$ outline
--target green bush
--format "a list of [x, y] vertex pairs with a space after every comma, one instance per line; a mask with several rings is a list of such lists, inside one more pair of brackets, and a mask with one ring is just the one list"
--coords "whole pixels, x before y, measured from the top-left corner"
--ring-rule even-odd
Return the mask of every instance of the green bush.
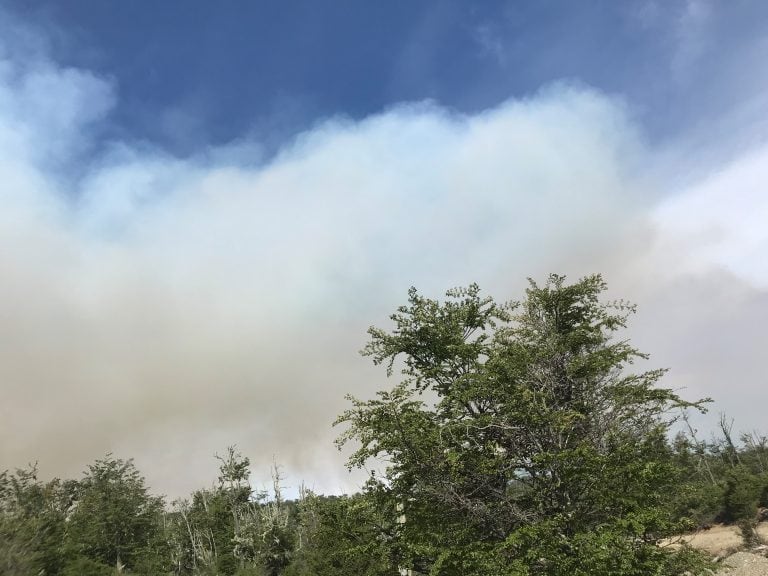
[[719, 520], [728, 523], [732, 523], [747, 519], [754, 519], [763, 487], [758, 476], [741, 467], [736, 467], [727, 472], [722, 495], [722, 508]]
[[77, 556], [66, 564], [63, 571], [62, 576], [114, 576], [116, 571], [115, 567], [104, 564], [96, 560], [83, 556]]

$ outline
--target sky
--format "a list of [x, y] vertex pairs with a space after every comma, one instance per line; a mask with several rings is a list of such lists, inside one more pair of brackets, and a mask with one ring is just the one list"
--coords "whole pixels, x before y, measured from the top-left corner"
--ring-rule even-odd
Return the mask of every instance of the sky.
[[647, 366], [671, 368], [663, 382], [689, 399], [713, 397], [711, 416], [697, 421], [704, 435], [724, 411], [739, 430], [764, 429], [768, 384], [763, 367], [768, 309], [768, 6], [760, 0], [559, 1], [286, 2], [104, 2], [100, 0], [0, 1], [0, 470], [38, 461], [42, 476], [74, 477], [104, 453], [133, 458], [154, 491], [177, 497], [216, 481], [215, 454], [233, 443], [252, 460], [255, 483], [267, 481], [272, 461], [280, 462], [290, 491], [302, 481], [320, 492], [353, 491], [361, 476], [347, 474], [331, 423], [348, 405], [344, 394], [365, 398], [396, 383], [359, 354], [369, 325], [384, 326], [411, 286], [436, 299], [450, 288], [475, 282], [500, 301], [520, 299], [528, 276], [543, 281], [550, 272], [580, 276], [602, 272], [612, 297], [629, 299], [639, 306], [627, 336], [652, 357]]

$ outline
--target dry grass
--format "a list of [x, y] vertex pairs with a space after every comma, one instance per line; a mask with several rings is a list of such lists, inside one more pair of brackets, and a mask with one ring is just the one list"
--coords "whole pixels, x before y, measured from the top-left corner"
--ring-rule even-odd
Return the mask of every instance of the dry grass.
[[[736, 526], [714, 525], [711, 529], [683, 535], [666, 541], [662, 545], [678, 546], [685, 541], [693, 547], [707, 552], [714, 556], [722, 557], [731, 554], [742, 547], [743, 542], [739, 528]], [[764, 542], [768, 542], [768, 523], [764, 522], [757, 525], [757, 534]]]

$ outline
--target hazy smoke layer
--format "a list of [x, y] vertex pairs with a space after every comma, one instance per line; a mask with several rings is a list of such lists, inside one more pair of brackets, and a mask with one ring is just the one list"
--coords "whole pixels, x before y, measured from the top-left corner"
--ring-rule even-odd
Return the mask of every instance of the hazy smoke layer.
[[757, 146], [717, 170], [695, 172], [679, 189], [666, 189], [649, 176], [657, 153], [644, 145], [621, 103], [587, 89], [556, 85], [525, 101], [511, 101], [476, 116], [458, 116], [431, 104], [405, 105], [358, 123], [334, 118], [307, 132], [267, 163], [258, 163], [255, 141], [188, 160], [119, 141], [93, 156], [93, 135], [107, 118], [115, 96], [113, 86], [85, 71], [58, 68], [41, 50], [26, 50], [23, 62], [9, 46], [0, 51], [0, 390], [0, 469], [39, 459], [43, 473], [72, 476], [105, 451], [133, 457], [156, 489], [176, 496], [215, 479], [213, 453], [235, 442], [265, 473], [273, 457], [284, 464], [292, 479], [306, 478], [321, 490], [339, 490], [352, 485], [332, 444], [331, 422], [345, 406], [344, 393], [366, 396], [388, 384], [383, 373], [358, 356], [368, 324], [382, 325], [411, 284], [436, 297], [449, 287], [476, 281], [499, 299], [518, 297], [527, 275], [542, 279], [550, 270], [574, 275], [603, 271], [615, 295], [632, 298], [642, 306], [633, 334], [657, 364], [673, 367], [667, 384], [687, 387], [686, 396], [712, 395], [747, 428], [763, 424], [758, 409], [768, 398], [758, 361], [766, 344], [762, 329], [768, 317], [768, 269], [766, 265], [768, 202], [757, 186], [768, 181], [768, 149]]

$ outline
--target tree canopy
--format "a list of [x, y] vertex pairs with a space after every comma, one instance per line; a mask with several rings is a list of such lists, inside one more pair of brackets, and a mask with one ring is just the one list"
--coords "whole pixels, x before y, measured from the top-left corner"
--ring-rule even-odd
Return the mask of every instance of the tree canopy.
[[664, 370], [631, 372], [632, 363], [646, 357], [619, 336], [634, 308], [625, 302], [604, 303], [599, 299], [607, 286], [597, 274], [568, 285], [564, 277], [552, 275], [543, 286], [531, 281], [522, 303], [497, 303], [482, 294], [476, 285], [449, 291], [445, 302], [428, 299], [411, 288], [407, 303], [392, 314], [393, 330], [369, 329], [370, 341], [362, 352], [392, 373], [399, 366], [404, 380], [368, 401], [351, 398], [352, 406], [337, 422], [348, 426], [339, 441], [358, 443], [348, 465], [363, 466], [372, 459], [384, 462], [384, 468], [369, 484], [372, 493], [399, 506], [405, 519], [394, 540], [405, 550], [407, 567], [423, 574], [648, 574], [673, 570], [681, 556], [657, 548], [655, 540], [682, 528], [669, 514], [669, 489], [675, 483], [675, 470], [665, 439], [673, 410], [694, 406], [671, 390], [657, 386]]

